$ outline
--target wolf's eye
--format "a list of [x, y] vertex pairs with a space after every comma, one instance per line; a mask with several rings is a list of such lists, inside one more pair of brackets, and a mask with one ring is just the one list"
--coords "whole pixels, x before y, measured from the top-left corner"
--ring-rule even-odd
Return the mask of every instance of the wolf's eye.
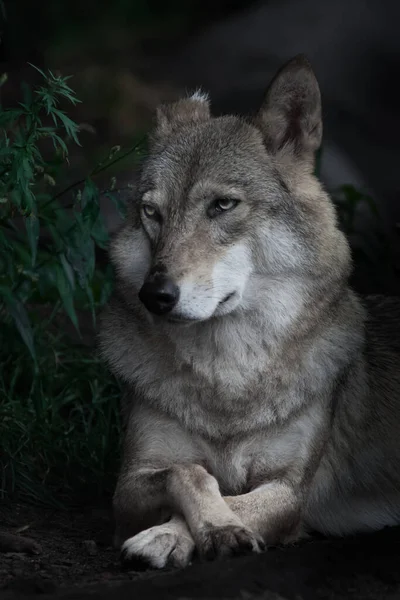
[[143, 204], [141, 207], [142, 214], [146, 217], [153, 220], [160, 220], [160, 215], [158, 212], [152, 205], [148, 204]]
[[238, 205], [240, 201], [236, 199], [230, 198], [221, 198], [214, 201], [209, 208], [209, 212], [210, 216], [220, 213], [232, 210]]

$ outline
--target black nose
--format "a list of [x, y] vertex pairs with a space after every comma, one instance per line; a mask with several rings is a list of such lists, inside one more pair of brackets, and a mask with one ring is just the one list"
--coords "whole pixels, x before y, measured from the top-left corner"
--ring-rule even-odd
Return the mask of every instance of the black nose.
[[139, 298], [149, 311], [158, 315], [162, 315], [170, 312], [177, 303], [179, 299], [179, 288], [175, 285], [173, 281], [163, 274], [157, 274], [148, 276], [139, 293]]

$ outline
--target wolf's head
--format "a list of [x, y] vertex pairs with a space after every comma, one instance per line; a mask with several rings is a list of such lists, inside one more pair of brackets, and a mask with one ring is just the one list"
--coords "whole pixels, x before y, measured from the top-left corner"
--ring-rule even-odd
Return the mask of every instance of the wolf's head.
[[129, 218], [112, 243], [111, 255], [126, 294], [139, 299], [149, 312], [175, 322], [195, 322], [250, 308], [263, 301], [263, 290], [270, 294], [277, 288], [290, 304], [291, 293], [297, 293], [296, 282], [311, 280], [325, 286], [346, 280], [350, 261], [347, 243], [337, 228], [333, 205], [313, 175], [315, 151], [320, 147], [322, 132], [320, 92], [316, 79], [306, 59], [300, 56], [292, 60], [278, 73], [270, 86], [258, 115], [251, 121], [232, 116], [211, 118], [208, 97], [199, 93], [158, 109], [156, 126], [151, 140], [150, 153], [144, 164]]

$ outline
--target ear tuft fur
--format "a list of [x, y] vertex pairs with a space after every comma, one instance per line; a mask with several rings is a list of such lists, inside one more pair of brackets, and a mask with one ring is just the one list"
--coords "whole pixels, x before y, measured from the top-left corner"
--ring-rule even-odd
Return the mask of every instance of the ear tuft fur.
[[189, 99], [197, 102], [203, 102], [209, 104], [209, 96], [207, 92], [203, 92], [199, 87], [189, 98]]
[[210, 108], [208, 95], [200, 90], [196, 90], [191, 96], [170, 104], [161, 105], [157, 110], [157, 118], [156, 135], [168, 135], [181, 128], [187, 126], [195, 125], [210, 119]]

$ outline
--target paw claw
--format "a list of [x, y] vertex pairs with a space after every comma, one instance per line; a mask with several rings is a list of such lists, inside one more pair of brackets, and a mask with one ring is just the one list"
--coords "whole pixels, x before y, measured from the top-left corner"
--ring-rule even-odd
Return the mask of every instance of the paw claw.
[[198, 541], [199, 552], [202, 557], [207, 560], [212, 560], [216, 558], [253, 552], [260, 552], [260, 545], [261, 540], [249, 530], [242, 526], [234, 525], [214, 527], [206, 527], [200, 534]]
[[142, 557], [137, 555], [130, 554], [125, 550], [120, 553], [120, 560], [121, 566], [123, 571], [132, 571], [143, 572], [152, 567], [149, 562]]

